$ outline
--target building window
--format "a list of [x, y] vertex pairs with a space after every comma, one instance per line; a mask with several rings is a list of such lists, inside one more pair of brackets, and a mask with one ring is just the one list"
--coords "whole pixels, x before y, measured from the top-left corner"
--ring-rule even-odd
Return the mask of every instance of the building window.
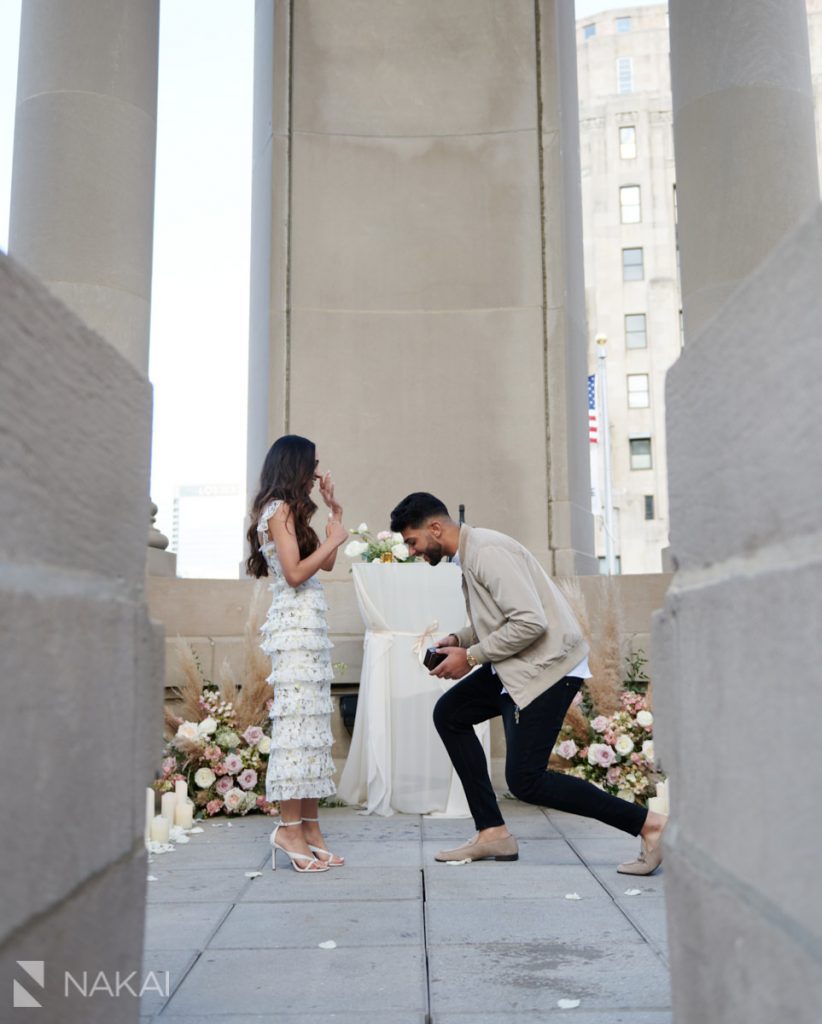
[[620, 218], [622, 223], [639, 223], [641, 220], [641, 210], [640, 187], [637, 185], [621, 186], [619, 190], [620, 206]]
[[617, 90], [619, 94], [628, 94], [633, 92], [633, 65], [632, 58], [618, 58], [617, 63]]
[[630, 466], [632, 470], [646, 470], [652, 468], [651, 444], [651, 437], [637, 437], [629, 439], [630, 453]]
[[[607, 556], [598, 556], [599, 570], [600, 575], [607, 575], [608, 573]], [[621, 575], [621, 556], [615, 554], [614, 559], [615, 575]]]
[[652, 520], [655, 518], [654, 495], [644, 495], [644, 516], [645, 520]]
[[628, 408], [645, 408], [649, 407], [649, 374], [628, 374], [627, 378]]
[[632, 19], [629, 15], [623, 17], [619, 17], [615, 19], [616, 25], [616, 31], [619, 33], [624, 33], [632, 31]]
[[583, 29], [583, 38], [586, 40], [596, 35], [596, 23], [590, 23], [592, 24], [585, 25]]
[[635, 159], [637, 155], [636, 136], [636, 130], [635, 126], [621, 126], [619, 129], [619, 147], [621, 159]]
[[643, 280], [644, 276], [644, 261], [643, 250], [640, 246], [639, 248], [627, 248], [622, 250], [623, 272], [623, 281], [630, 281]]
[[646, 315], [644, 314], [627, 314], [624, 318], [624, 328], [626, 349], [639, 349], [647, 347], [646, 324]]

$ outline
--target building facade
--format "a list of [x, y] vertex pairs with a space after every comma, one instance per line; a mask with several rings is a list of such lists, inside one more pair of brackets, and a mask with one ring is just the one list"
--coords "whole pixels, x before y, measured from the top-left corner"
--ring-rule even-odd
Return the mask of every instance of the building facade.
[[[665, 377], [682, 350], [683, 332], [676, 225], [677, 218], [667, 4], [609, 10], [577, 21], [577, 41], [586, 301], [589, 336], [589, 374], [596, 371], [598, 333], [607, 336], [608, 407], [610, 434], [614, 537], [618, 571], [629, 573], [660, 572], [669, 529], [665, 427]], [[822, 0], [808, 0], [809, 37], [816, 110], [817, 146], [822, 132]], [[591, 473], [596, 530], [596, 552], [604, 570], [606, 544], [603, 509], [603, 426], [600, 419], [597, 442], [591, 445]]]

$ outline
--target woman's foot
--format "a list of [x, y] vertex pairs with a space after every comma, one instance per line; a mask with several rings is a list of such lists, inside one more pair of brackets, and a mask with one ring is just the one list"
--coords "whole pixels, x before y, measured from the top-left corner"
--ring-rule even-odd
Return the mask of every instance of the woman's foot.
[[282, 821], [271, 835], [271, 842], [287, 854], [296, 854], [298, 858], [297, 863], [302, 870], [324, 870], [320, 863], [313, 864], [309, 862], [318, 860], [310, 849], [303, 832], [302, 821], [289, 822]]
[[325, 841], [319, 826], [319, 819], [302, 818], [302, 830], [305, 840], [314, 856], [324, 864], [331, 866], [343, 866], [345, 862], [344, 858], [330, 852], [326, 847]]

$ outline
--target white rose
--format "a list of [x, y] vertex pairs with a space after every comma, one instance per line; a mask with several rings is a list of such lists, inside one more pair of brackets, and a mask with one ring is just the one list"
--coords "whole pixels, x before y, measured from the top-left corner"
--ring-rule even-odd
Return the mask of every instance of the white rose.
[[361, 556], [366, 551], [368, 547], [367, 543], [360, 541], [352, 541], [344, 548], [344, 554], [349, 557], [353, 558]]
[[630, 754], [634, 749], [634, 743], [630, 736], [623, 734], [617, 738], [615, 746], [617, 753], [623, 756]]
[[654, 740], [645, 740], [642, 745], [642, 753], [644, 757], [650, 761], [654, 760]]
[[409, 550], [406, 544], [402, 543], [397, 543], [391, 548], [391, 552], [395, 559], [402, 561], [406, 560], [409, 556]]
[[216, 776], [214, 772], [209, 767], [202, 767], [195, 773], [194, 780], [196, 785], [202, 789], [207, 789], [215, 782]]
[[642, 710], [637, 713], [636, 720], [640, 726], [644, 727], [652, 725], [653, 721], [653, 716], [648, 710]]
[[392, 535], [394, 542], [399, 544], [404, 542], [404, 538], [401, 532], [397, 532]]
[[208, 716], [207, 718], [198, 723], [197, 728], [200, 736], [210, 736], [216, 731], [217, 725], [217, 721], [212, 716]]
[[368, 527], [366, 523], [362, 521], [358, 527], [356, 532], [361, 533], [368, 533]]
[[258, 749], [262, 754], [266, 754], [270, 753], [271, 745], [271, 739], [267, 736], [263, 736], [258, 744]]
[[197, 723], [188, 721], [184, 721], [179, 726], [175, 737], [188, 740], [196, 740], [200, 736]]
[[223, 798], [226, 809], [230, 811], [237, 811], [243, 804], [245, 800], [245, 793], [241, 790], [235, 787], [226, 792]]

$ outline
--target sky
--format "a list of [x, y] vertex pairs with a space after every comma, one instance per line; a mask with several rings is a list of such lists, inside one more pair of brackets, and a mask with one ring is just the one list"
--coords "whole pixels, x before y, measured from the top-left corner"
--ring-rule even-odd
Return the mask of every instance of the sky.
[[[249, 268], [254, 0], [161, 0], [161, 18], [156, 189], [149, 377], [154, 387], [154, 413], [151, 494], [159, 509], [157, 526], [171, 538], [174, 493], [177, 487], [204, 484], [245, 484], [245, 460]], [[0, 249], [7, 251], [13, 132], [21, 0], [0, 0]], [[578, 18], [632, 4], [618, 0], [576, 0]]]

